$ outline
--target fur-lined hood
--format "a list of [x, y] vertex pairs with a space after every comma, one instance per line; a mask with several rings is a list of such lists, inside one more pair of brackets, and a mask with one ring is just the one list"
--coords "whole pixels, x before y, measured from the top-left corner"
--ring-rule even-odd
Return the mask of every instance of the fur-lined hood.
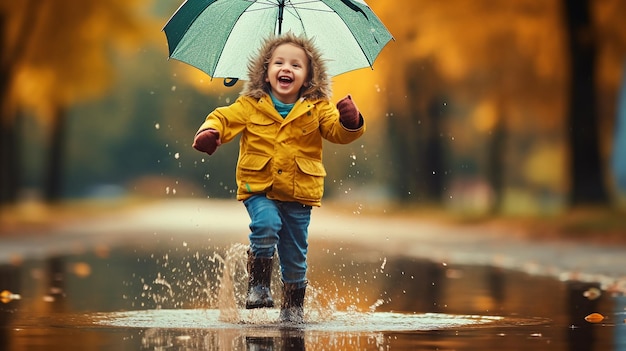
[[252, 97], [258, 99], [270, 93], [271, 89], [269, 84], [265, 79], [267, 75], [267, 66], [272, 55], [276, 47], [286, 43], [294, 44], [304, 50], [310, 62], [309, 69], [308, 86], [301, 89], [300, 98], [315, 100], [321, 99], [326, 100], [330, 100], [332, 93], [330, 78], [327, 73], [326, 66], [319, 51], [310, 39], [297, 36], [291, 33], [287, 33], [280, 36], [271, 37], [265, 40], [256, 57], [251, 59], [248, 65], [248, 78], [240, 95]]

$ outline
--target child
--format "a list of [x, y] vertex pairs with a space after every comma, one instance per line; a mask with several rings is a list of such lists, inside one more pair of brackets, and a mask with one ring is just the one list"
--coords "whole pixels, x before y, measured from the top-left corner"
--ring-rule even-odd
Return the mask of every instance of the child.
[[236, 173], [237, 199], [243, 201], [251, 219], [249, 236], [248, 265], [249, 280], [246, 308], [274, 307], [270, 287], [273, 253], [278, 250], [283, 286], [283, 298], [280, 314], [280, 322], [303, 323], [303, 305], [306, 287], [308, 228], [312, 206], [320, 206], [326, 172], [322, 162], [322, 140], [326, 139], [333, 143], [346, 144], [358, 139], [365, 131], [364, 120], [349, 95], [335, 105], [330, 102], [331, 89], [325, 66], [320, 53], [308, 39], [288, 33], [265, 41], [256, 58], [251, 60], [248, 66], [249, 79], [240, 96], [232, 105], [218, 108], [208, 115], [195, 137], [193, 147], [210, 155], [223, 143], [228, 142], [241, 133]]

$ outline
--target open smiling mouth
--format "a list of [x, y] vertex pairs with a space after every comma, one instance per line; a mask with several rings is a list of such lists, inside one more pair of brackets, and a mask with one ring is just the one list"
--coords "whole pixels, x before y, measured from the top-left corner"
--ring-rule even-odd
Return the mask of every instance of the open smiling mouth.
[[278, 80], [281, 84], [285, 84], [285, 85], [289, 84], [293, 82], [293, 79], [289, 77], [285, 76], [282, 76], [278, 78]]

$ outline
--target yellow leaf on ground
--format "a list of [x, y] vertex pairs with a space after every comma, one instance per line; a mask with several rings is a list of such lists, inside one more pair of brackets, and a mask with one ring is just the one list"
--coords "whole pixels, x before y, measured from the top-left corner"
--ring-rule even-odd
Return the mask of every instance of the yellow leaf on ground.
[[603, 321], [605, 317], [602, 314], [598, 313], [592, 313], [588, 315], [585, 318], [586, 321], [592, 323], [599, 323]]

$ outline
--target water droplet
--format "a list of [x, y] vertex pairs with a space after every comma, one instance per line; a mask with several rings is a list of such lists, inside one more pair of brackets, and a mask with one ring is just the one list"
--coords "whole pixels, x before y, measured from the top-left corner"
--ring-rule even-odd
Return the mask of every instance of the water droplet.
[[376, 308], [382, 305], [385, 302], [381, 299], [378, 299], [375, 303], [370, 306], [369, 307], [370, 312], [375, 312]]

